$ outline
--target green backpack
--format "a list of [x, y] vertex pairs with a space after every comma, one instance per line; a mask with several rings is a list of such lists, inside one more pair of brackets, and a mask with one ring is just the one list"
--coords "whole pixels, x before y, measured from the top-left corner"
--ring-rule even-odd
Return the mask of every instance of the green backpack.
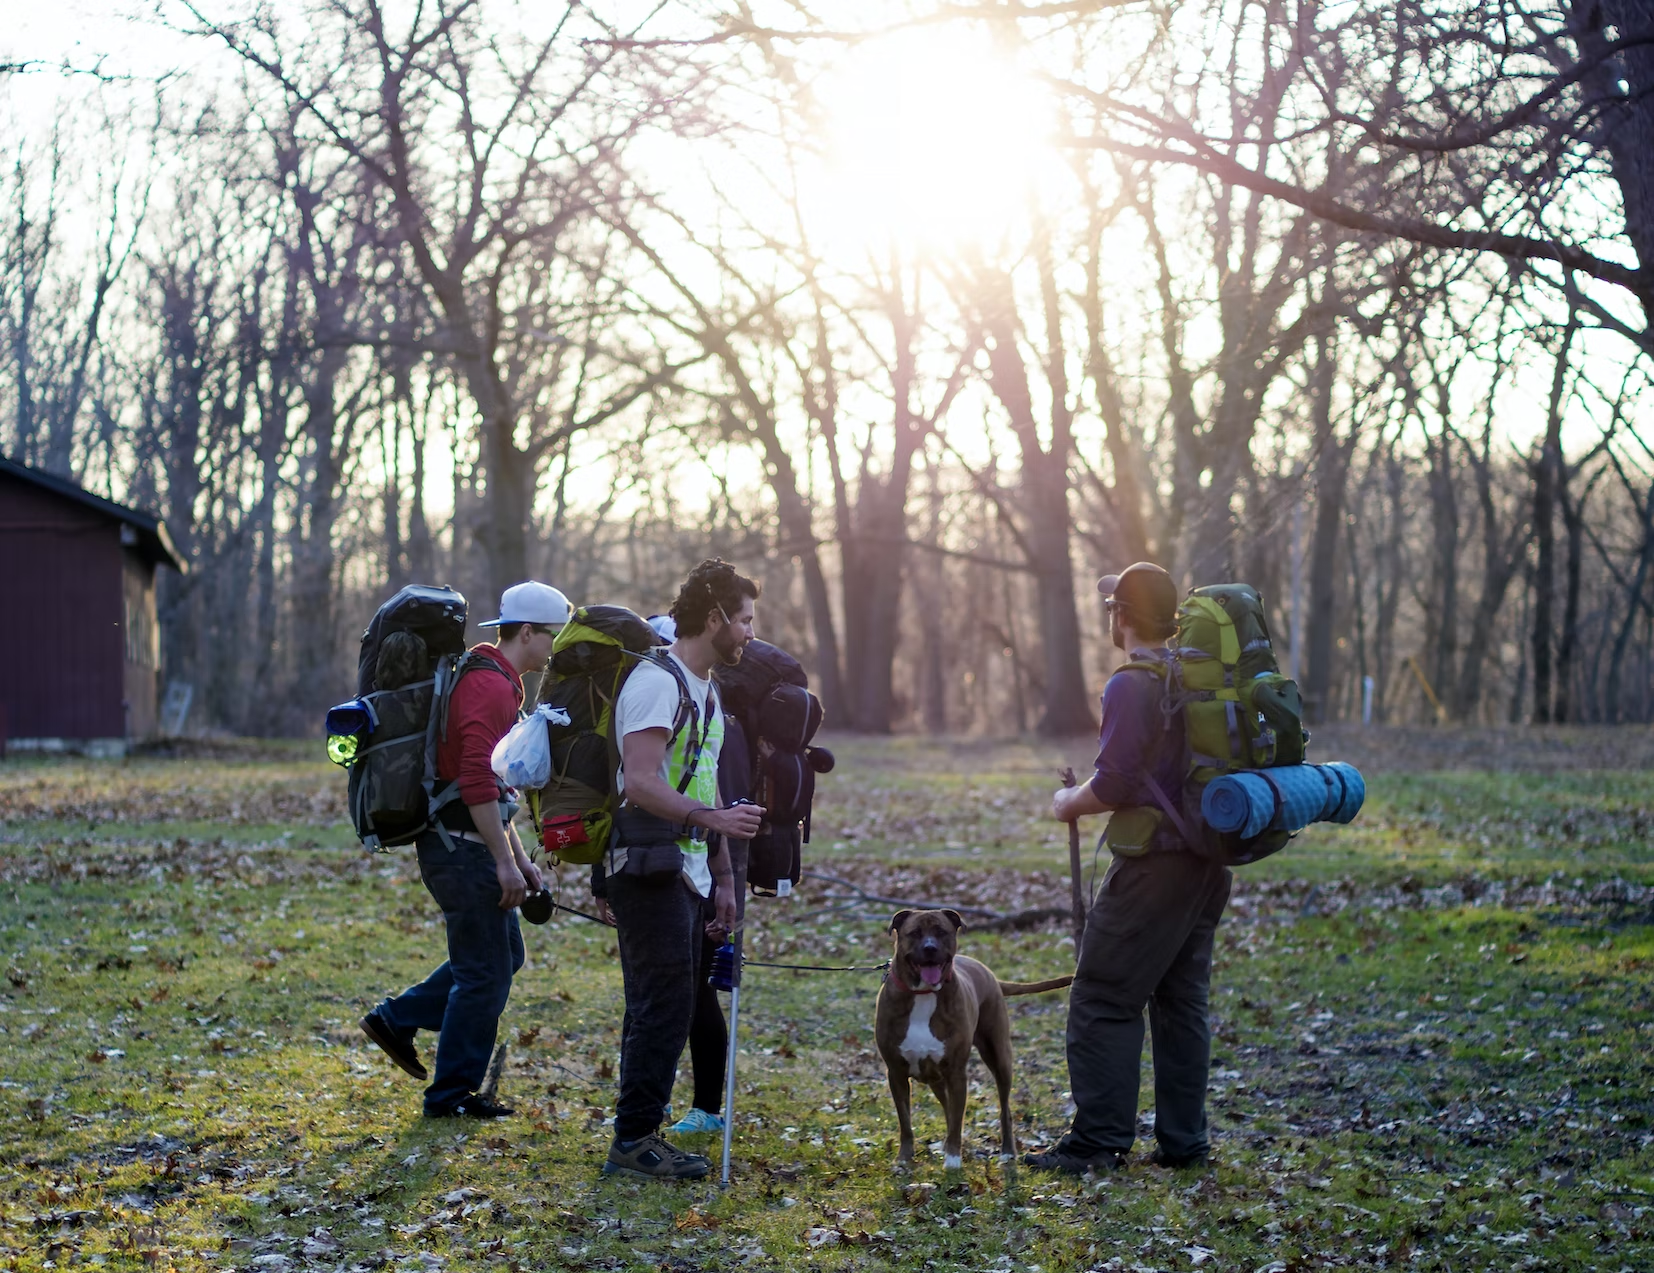
[[532, 795], [531, 804], [545, 849], [566, 863], [588, 865], [597, 862], [609, 846], [615, 813], [615, 779], [619, 766], [618, 740], [613, 737], [613, 708], [631, 671], [645, 659], [664, 667], [678, 681], [680, 696], [672, 738], [699, 715], [677, 664], [656, 649], [664, 644], [647, 621], [623, 606], [597, 605], [578, 608], [558, 634], [538, 702], [565, 710], [569, 724], [548, 724], [552, 774], [545, 786]]
[[1188, 772], [1179, 803], [1150, 782], [1161, 809], [1128, 808], [1113, 815], [1104, 837], [1114, 851], [1128, 855], [1146, 851], [1163, 811], [1193, 848], [1227, 864], [1247, 864], [1280, 850], [1291, 836], [1285, 831], [1267, 830], [1249, 839], [1213, 831], [1199, 813], [1205, 785], [1218, 776], [1237, 771], [1304, 764], [1309, 735], [1303, 725], [1303, 705], [1297, 684], [1279, 672], [1260, 595], [1251, 585], [1236, 583], [1195, 588], [1179, 607], [1174, 647], [1165, 661], [1133, 661], [1121, 668], [1147, 670], [1165, 680], [1164, 710], [1184, 712]]

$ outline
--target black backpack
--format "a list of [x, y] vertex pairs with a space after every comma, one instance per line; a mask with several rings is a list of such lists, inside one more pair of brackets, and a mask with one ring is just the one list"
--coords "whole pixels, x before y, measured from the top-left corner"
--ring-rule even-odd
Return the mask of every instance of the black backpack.
[[[746, 748], [748, 789], [753, 800], [766, 808], [765, 820], [749, 846], [748, 884], [756, 895], [785, 896], [802, 876], [802, 845], [809, 842], [815, 776], [834, 767], [830, 751], [810, 745], [824, 718], [821, 703], [809, 690], [806, 672], [792, 654], [756, 638], [748, 644], [739, 663], [714, 669], [727, 720], [737, 721]], [[726, 726], [726, 749], [731, 744]]]
[[358, 668], [357, 698], [328, 711], [329, 756], [348, 767], [348, 806], [354, 830], [365, 847], [374, 852], [413, 842], [422, 833], [433, 828], [446, 837], [437, 815], [459, 798], [457, 780], [437, 789], [436, 760], [438, 745], [445, 738], [451, 694], [461, 678], [477, 667], [505, 675], [491, 659], [467, 652], [464, 644], [467, 610], [464, 596], [451, 588], [409, 585], [379, 608], [364, 632]]

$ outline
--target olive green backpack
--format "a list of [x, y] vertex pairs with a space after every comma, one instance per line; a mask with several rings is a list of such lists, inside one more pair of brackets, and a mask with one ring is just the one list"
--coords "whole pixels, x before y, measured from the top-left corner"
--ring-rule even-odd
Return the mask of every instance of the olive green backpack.
[[[566, 723], [548, 723], [551, 774], [545, 786], [531, 794], [530, 807], [545, 849], [567, 864], [589, 865], [598, 861], [609, 847], [616, 809], [616, 777], [620, 763], [619, 740], [613, 736], [614, 709], [627, 678], [642, 661], [651, 661], [672, 675], [679, 685], [679, 703], [668, 746], [685, 726], [694, 731], [700, 718], [681, 671], [664, 652], [664, 643], [645, 619], [621, 605], [580, 606], [558, 633], [538, 701], [566, 711]], [[695, 769], [692, 764], [684, 773], [679, 793], [686, 789]]]
[[1206, 784], [1223, 773], [1303, 764], [1309, 735], [1304, 727], [1302, 702], [1297, 683], [1280, 673], [1259, 592], [1248, 584], [1233, 583], [1194, 588], [1179, 607], [1173, 647], [1165, 660], [1127, 662], [1120, 670], [1147, 670], [1165, 681], [1164, 710], [1184, 712], [1188, 767], [1180, 807], [1150, 779], [1149, 784], [1162, 808], [1121, 809], [1112, 817], [1104, 839], [1114, 851], [1128, 856], [1146, 851], [1163, 814], [1170, 817], [1191, 846], [1226, 864], [1247, 864], [1280, 850], [1290, 837], [1287, 832], [1268, 830], [1249, 838], [1214, 832], [1200, 815], [1200, 799]]

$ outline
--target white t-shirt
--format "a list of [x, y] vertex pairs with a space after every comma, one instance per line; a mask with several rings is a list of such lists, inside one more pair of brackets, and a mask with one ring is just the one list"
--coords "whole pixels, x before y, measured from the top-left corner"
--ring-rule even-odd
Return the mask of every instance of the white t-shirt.
[[[681, 698], [678, 683], [667, 670], [643, 661], [629, 674], [615, 706], [615, 737], [620, 740], [622, 756], [626, 735], [650, 729], [672, 730]], [[694, 783], [686, 794], [696, 798], [698, 789], [710, 782], [711, 796], [701, 795], [698, 802], [709, 805], [716, 804], [716, 777], [723, 733], [721, 715], [707, 731], [705, 747], [696, 766]], [[703, 898], [713, 892], [705, 841], [679, 840], [684, 853], [684, 877]], [[683, 675], [703, 728], [712, 684], [710, 679], [697, 677], [677, 655], [667, 651]], [[677, 782], [669, 775], [672, 747], [668, 747], [659, 770], [660, 778], [675, 790]], [[625, 864], [625, 848], [611, 850], [608, 870], [613, 875]], [[625, 778], [623, 768], [617, 779], [617, 791], [624, 797]], [[683, 733], [687, 736], [690, 726], [686, 722]]]

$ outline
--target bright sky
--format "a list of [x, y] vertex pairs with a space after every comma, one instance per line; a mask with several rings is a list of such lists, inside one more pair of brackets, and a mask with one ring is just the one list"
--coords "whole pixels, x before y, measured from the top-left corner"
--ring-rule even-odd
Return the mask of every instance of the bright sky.
[[[196, 64], [212, 53], [202, 45], [183, 38], [154, 21], [153, 6], [130, 0], [54, 0], [43, 5], [14, 0], [0, 29], [0, 59], [10, 62], [34, 60], [56, 65], [65, 61], [80, 70], [100, 65], [104, 74], [145, 79], [180, 66]], [[54, 97], [65, 88], [64, 79], [44, 68], [26, 75], [12, 77], [7, 92], [26, 107]]]
[[[833, 64], [815, 85], [827, 117], [826, 162], [804, 178], [816, 225], [827, 228], [847, 260], [889, 242], [905, 250], [953, 249], [972, 242], [988, 247], [1017, 226], [1063, 158], [1047, 140], [1055, 126], [1056, 108], [1044, 86], [993, 40], [981, 25], [950, 24], [919, 27], [852, 47], [816, 46], [810, 56]], [[223, 63], [217, 46], [176, 35], [154, 20], [158, 3], [179, 14], [170, 0], [12, 0], [6, 23], [0, 24], [0, 60], [61, 63], [144, 80], [173, 69]], [[49, 125], [61, 101], [79, 94], [85, 81], [44, 69], [7, 76], [0, 104], [32, 124]], [[1534, 382], [1515, 395], [1503, 427], [1522, 442], [1542, 427], [1543, 387]], [[882, 12], [845, 0], [845, 21]]]
[[993, 242], [1024, 218], [1039, 177], [1058, 160], [1051, 142], [1056, 116], [1048, 91], [992, 42], [980, 27], [948, 26], [908, 30], [847, 50], [814, 85], [829, 118], [828, 161], [807, 193], [821, 214], [852, 243], [893, 239], [910, 250]]

